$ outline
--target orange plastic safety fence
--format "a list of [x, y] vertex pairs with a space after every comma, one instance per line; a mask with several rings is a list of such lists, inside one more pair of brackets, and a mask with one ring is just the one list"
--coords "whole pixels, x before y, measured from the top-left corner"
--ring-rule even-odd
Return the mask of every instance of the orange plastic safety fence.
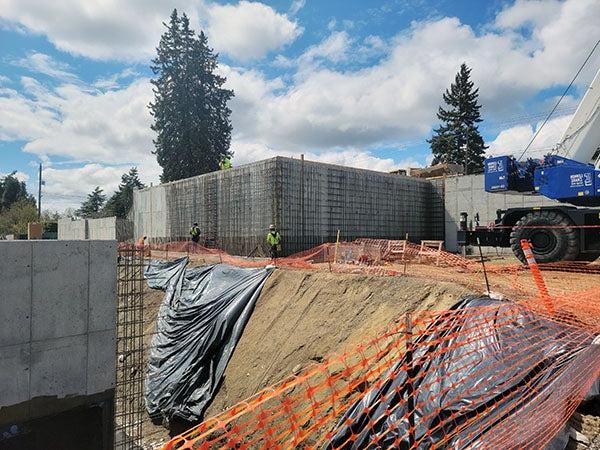
[[559, 432], [600, 373], [600, 348], [595, 339], [600, 330], [600, 294], [598, 289], [592, 289], [554, 299], [555, 313], [550, 315], [535, 296], [520, 304], [508, 302], [446, 311], [426, 311], [380, 333], [378, 337], [339, 356], [335, 356], [271, 387], [170, 441], [163, 449], [254, 448], [376, 448], [380, 446], [398, 448], [464, 447], [481, 445], [486, 448], [541, 448]]

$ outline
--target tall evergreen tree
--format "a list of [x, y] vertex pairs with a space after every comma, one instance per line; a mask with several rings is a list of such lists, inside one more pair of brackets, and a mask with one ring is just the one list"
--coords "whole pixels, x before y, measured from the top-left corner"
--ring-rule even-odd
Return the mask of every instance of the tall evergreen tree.
[[82, 203], [80, 208], [76, 211], [76, 215], [83, 218], [94, 218], [99, 216], [99, 214], [103, 207], [106, 199], [106, 197], [103, 193], [103, 191], [98, 185], [89, 195], [88, 193], [87, 199]]
[[13, 172], [0, 179], [0, 211], [9, 209], [14, 204], [20, 201], [27, 201], [35, 206], [36, 202], [33, 196], [29, 195], [26, 188], [26, 183], [18, 180], [16, 176], [16, 172]]
[[157, 160], [163, 170], [160, 181], [167, 182], [218, 170], [220, 161], [233, 155], [230, 149], [231, 133], [230, 110], [226, 104], [234, 95], [233, 91], [222, 88], [227, 79], [216, 74], [217, 64], [217, 56], [208, 45], [207, 38], [202, 31], [197, 35], [190, 29], [189, 20], [184, 13], [181, 18], [174, 9], [157, 49], [157, 56], [152, 62], [151, 70], [159, 77], [152, 80], [154, 96], [154, 101], [149, 106], [154, 119], [152, 129], [158, 133], [154, 141]]
[[121, 218], [126, 218], [130, 210], [133, 203], [133, 189], [145, 189], [145, 185], [140, 181], [137, 168], [135, 166], [129, 170], [129, 172], [122, 175], [121, 182], [118, 189], [107, 202], [102, 212], [104, 216], [115, 216]]
[[433, 156], [433, 164], [442, 163], [456, 163], [462, 165], [465, 169], [465, 173], [474, 173], [482, 171], [486, 146], [479, 132], [477, 124], [482, 121], [480, 114], [481, 107], [478, 103], [479, 90], [474, 88], [474, 84], [470, 79], [471, 71], [464, 62], [449, 89], [443, 95], [443, 99], [448, 108], [439, 107], [437, 117], [443, 123], [434, 130], [434, 135], [429, 141]]

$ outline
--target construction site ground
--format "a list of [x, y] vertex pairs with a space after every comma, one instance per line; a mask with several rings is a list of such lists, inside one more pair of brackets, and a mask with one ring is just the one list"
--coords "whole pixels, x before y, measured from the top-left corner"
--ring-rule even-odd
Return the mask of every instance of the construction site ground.
[[[486, 288], [483, 272], [473, 272], [460, 267], [439, 267], [434, 264], [425, 264], [398, 262], [384, 266], [397, 272], [398, 276], [374, 276], [357, 273], [336, 273], [329, 264], [316, 265], [316, 270], [278, 268], [268, 279], [225, 373], [223, 382], [214, 400], [206, 412], [205, 418], [215, 415], [278, 381], [296, 374], [310, 364], [319, 363], [328, 355], [350, 349], [372, 337], [388, 326], [402, 319], [404, 313], [425, 310], [447, 309], [465, 294], [485, 292]], [[527, 270], [497, 271], [503, 267], [514, 267], [517, 261], [514, 257], [487, 258], [490, 289], [508, 296], [523, 294], [523, 288], [534, 293], [536, 288]], [[589, 406], [570, 420], [573, 428], [581, 433], [570, 444], [570, 449], [599, 448], [600, 420], [596, 415], [595, 407]], [[579, 291], [594, 286], [597, 275], [572, 272], [544, 271], [544, 278], [550, 292], [567, 292], [571, 289]], [[149, 290], [146, 295], [146, 308], [144, 312], [147, 357], [163, 292]], [[143, 425], [144, 447], [148, 449], [159, 448], [169, 437], [169, 430], [159, 424], [153, 424], [147, 415]], [[219, 262], [219, 258], [191, 255], [192, 266]], [[173, 424], [171, 435], [184, 431], [181, 425]], [[360, 268], [344, 267], [345, 272], [360, 272]], [[169, 259], [182, 255], [170, 254]], [[167, 256], [153, 253], [152, 257]]]

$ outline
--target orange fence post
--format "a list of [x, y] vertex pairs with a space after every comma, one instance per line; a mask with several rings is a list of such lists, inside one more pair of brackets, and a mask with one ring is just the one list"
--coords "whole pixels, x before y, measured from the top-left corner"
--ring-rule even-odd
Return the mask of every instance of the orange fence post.
[[530, 268], [532, 275], [540, 293], [541, 299], [549, 313], [553, 315], [555, 314], [554, 307], [552, 301], [540, 270], [532, 251], [529, 241], [523, 238], [520, 242], [529, 268]]

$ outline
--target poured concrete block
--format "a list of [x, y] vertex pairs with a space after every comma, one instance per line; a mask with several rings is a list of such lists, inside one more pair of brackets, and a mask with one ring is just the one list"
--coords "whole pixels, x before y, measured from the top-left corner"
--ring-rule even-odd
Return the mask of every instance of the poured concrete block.
[[0, 347], [0, 407], [14, 405], [29, 400], [29, 376], [30, 366], [29, 343], [10, 346], [6, 346]]
[[54, 396], [61, 398], [71, 395], [81, 395], [86, 393], [87, 389], [86, 377], [87, 371], [87, 335], [81, 335], [54, 339], [50, 339], [38, 342], [32, 342], [31, 349], [31, 379], [30, 386], [31, 398], [43, 396]]
[[117, 285], [116, 263], [117, 257], [117, 245], [116, 241], [90, 241], [89, 290], [89, 331], [98, 331], [111, 329], [115, 329], [116, 319]]
[[87, 373], [87, 394], [89, 395], [102, 392], [115, 386], [116, 373], [115, 372], [116, 350], [116, 333], [113, 328], [112, 330], [93, 332], [89, 333], [88, 348]]
[[32, 337], [34, 341], [82, 334], [87, 331], [88, 311], [88, 291], [89, 275], [88, 271], [89, 249], [89, 242], [83, 241], [42, 241], [36, 243], [33, 250], [32, 305]]
[[1, 276], [0, 285], [0, 317], [2, 321], [0, 328], [0, 346], [5, 346], [28, 342], [30, 337], [31, 289], [31, 276], [32, 244], [24, 241], [0, 242], [0, 272]]

